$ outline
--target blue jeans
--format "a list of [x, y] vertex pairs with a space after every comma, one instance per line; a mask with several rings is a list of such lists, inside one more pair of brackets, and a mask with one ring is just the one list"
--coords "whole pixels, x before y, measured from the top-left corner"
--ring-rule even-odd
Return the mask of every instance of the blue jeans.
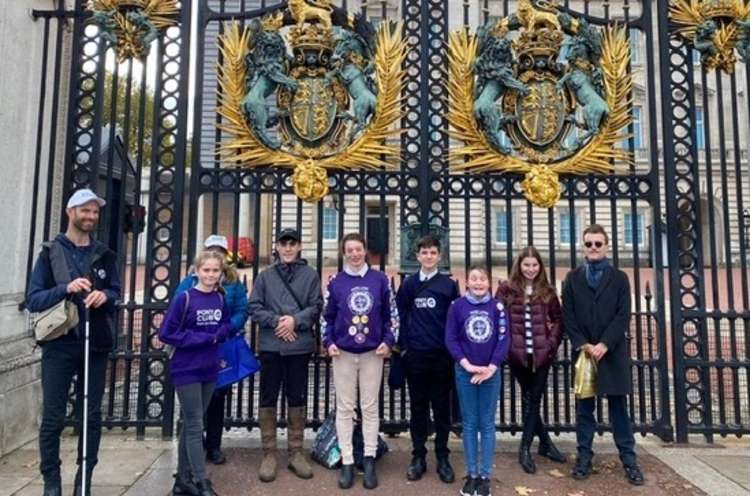
[[[463, 433], [462, 437], [467, 474], [473, 477], [479, 476], [489, 478], [491, 474], [496, 438], [495, 418], [500, 389], [502, 382], [500, 369], [488, 380], [480, 384], [470, 384], [472, 375], [467, 372], [460, 365], [455, 364], [455, 380], [463, 421]], [[479, 450], [479, 468], [477, 457]], [[481, 443], [478, 438], [481, 433]]]

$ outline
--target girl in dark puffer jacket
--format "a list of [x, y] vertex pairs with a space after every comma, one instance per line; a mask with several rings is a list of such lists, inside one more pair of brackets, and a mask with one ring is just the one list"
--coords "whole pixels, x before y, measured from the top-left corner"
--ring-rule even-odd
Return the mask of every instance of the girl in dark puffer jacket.
[[554, 288], [549, 283], [540, 254], [534, 246], [528, 246], [519, 253], [513, 264], [509, 280], [500, 283], [495, 297], [503, 303], [510, 318], [511, 343], [509, 358], [512, 374], [519, 383], [522, 393], [523, 431], [518, 461], [526, 473], [534, 473], [536, 469], [530, 450], [534, 435], [539, 435], [539, 454], [556, 462], [565, 463], [565, 457], [553, 444], [540, 415], [541, 399], [546, 387], [549, 368], [557, 355], [563, 331], [562, 327], [560, 302]]

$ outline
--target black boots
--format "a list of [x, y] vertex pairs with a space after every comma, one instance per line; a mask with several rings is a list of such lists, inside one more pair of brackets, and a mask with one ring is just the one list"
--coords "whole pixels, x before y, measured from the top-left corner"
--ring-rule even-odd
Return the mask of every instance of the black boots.
[[455, 482], [455, 475], [453, 470], [449, 462], [448, 457], [442, 457], [438, 458], [437, 465], [437, 472], [441, 481], [449, 484]]
[[175, 480], [172, 491], [172, 496], [199, 496], [199, 492], [197, 487], [190, 478], [184, 478], [179, 475], [175, 475]]
[[529, 474], [532, 474], [536, 472], [536, 466], [530, 452], [530, 442], [527, 440], [522, 440], [521, 443], [518, 455], [518, 459], [519, 463], [524, 471]]
[[547, 431], [543, 428], [540, 438], [538, 453], [543, 456], [557, 463], [565, 463], [567, 460], [566, 456], [558, 450], [552, 441]]
[[198, 496], [218, 496], [216, 492], [213, 489], [210, 480], [206, 479], [197, 482], [196, 487], [198, 491]]
[[364, 472], [363, 481], [363, 487], [366, 489], [373, 489], [378, 486], [378, 482], [375, 469], [375, 461], [374, 457], [366, 456], [363, 461], [363, 468]]
[[354, 464], [342, 464], [339, 478], [338, 483], [339, 488], [344, 489], [348, 489], [352, 487], [354, 480]]
[[423, 475], [426, 471], [426, 462], [424, 457], [418, 456], [413, 456], [410, 464], [407, 470], [407, 479], [411, 481], [416, 481], [421, 479]]

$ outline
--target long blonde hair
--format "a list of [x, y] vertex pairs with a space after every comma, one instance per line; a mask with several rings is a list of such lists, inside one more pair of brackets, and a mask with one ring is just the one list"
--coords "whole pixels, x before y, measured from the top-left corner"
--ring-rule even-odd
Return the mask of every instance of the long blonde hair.
[[[220, 253], [214, 250], [202, 250], [196, 257], [193, 265], [195, 269], [196, 275], [198, 270], [207, 260], [215, 260], [219, 261], [219, 267], [222, 272], [224, 272], [226, 267], [224, 256]], [[221, 283], [217, 283], [215, 289], [221, 291], [222, 291]]]

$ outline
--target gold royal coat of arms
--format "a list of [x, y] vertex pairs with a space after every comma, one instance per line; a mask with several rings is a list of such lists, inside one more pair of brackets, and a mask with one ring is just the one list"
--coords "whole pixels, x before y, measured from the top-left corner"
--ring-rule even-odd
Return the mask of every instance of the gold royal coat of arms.
[[[399, 24], [381, 23], [377, 30], [360, 14], [353, 17], [327, 0], [306, 1], [290, 0], [282, 9], [250, 22], [243, 30], [236, 22], [227, 27], [220, 43], [224, 63], [219, 68], [219, 113], [224, 119], [217, 126], [231, 136], [220, 144], [224, 162], [246, 167], [279, 166], [293, 168], [292, 183], [296, 195], [306, 201], [318, 201], [328, 193], [327, 169], [391, 169], [398, 165], [399, 147], [387, 143], [387, 138], [400, 132], [396, 125], [401, 117], [402, 65], [406, 51]], [[275, 96], [275, 105], [268, 105]]]
[[451, 151], [451, 169], [455, 172], [505, 172], [526, 174], [522, 185], [526, 198], [539, 207], [550, 208], [557, 203], [561, 194], [559, 174], [612, 173], [616, 159], [631, 163], [630, 152], [616, 146], [629, 136], [624, 131], [630, 123], [632, 81], [629, 71], [629, 46], [625, 27], [610, 26], [601, 31], [582, 18], [578, 20], [549, 2], [520, 0], [516, 13], [479, 28], [475, 35], [463, 30], [452, 33], [449, 40], [449, 120], [452, 136], [465, 144]]

